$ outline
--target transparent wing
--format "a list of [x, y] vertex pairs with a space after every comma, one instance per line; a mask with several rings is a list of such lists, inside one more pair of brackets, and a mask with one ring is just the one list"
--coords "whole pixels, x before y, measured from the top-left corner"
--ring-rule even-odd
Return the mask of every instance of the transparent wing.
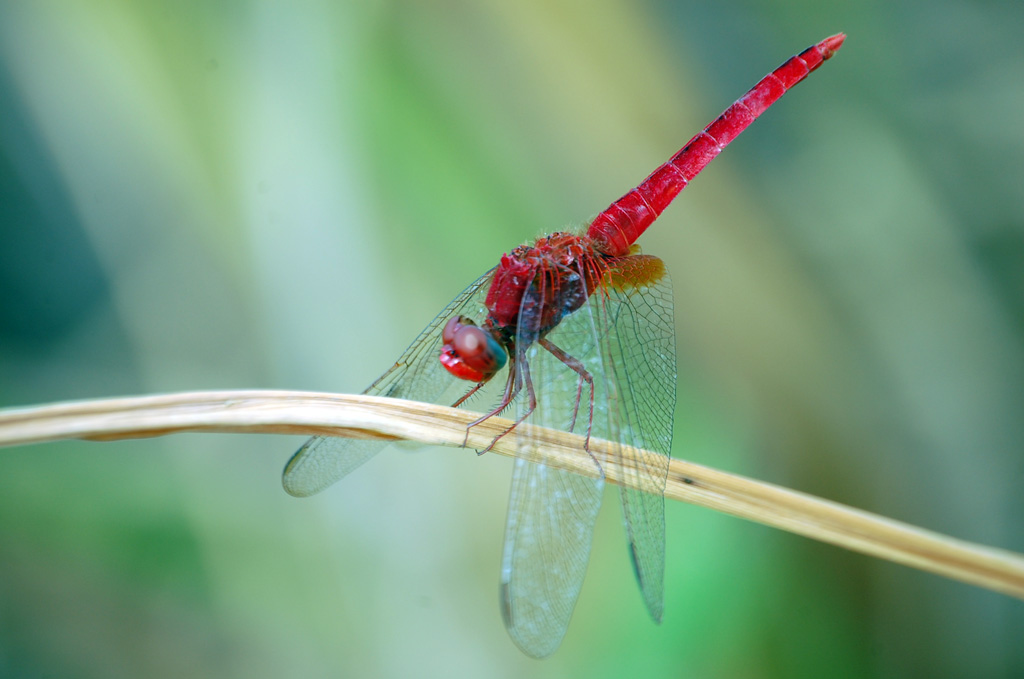
[[545, 658], [557, 649], [565, 633], [583, 582], [590, 552], [594, 525], [600, 505], [603, 479], [586, 477], [519, 458], [515, 461], [507, 522], [501, 577], [501, 608], [507, 630], [519, 648], [532, 657]]
[[617, 430], [616, 438], [629, 482], [620, 488], [625, 524], [635, 571], [649, 612], [660, 623], [663, 609], [665, 553], [664, 493], [670, 459], [677, 377], [673, 308], [670, 280], [660, 259], [646, 255], [622, 257], [608, 276], [595, 313], [608, 331], [601, 344], [608, 381], [618, 395], [612, 399], [609, 414], [610, 430]]
[[[520, 649], [534, 657], [546, 657], [557, 649], [566, 631], [585, 577], [604, 481], [596, 462], [592, 478], [533, 462], [537, 451], [530, 440], [522, 436], [512, 479], [501, 576], [501, 600], [503, 616], [508, 632]], [[529, 415], [528, 424], [585, 434], [589, 423], [591, 396], [600, 404], [607, 394], [597, 341], [599, 333], [589, 303], [563, 320], [546, 338], [600, 377], [594, 381], [594, 390], [558, 357], [537, 344], [528, 347], [515, 363], [523, 386], [515, 402], [518, 418], [528, 413], [530, 403], [529, 384], [537, 395], [536, 409]], [[543, 294], [535, 288], [524, 297], [523, 308], [542, 303]], [[595, 411], [595, 436], [604, 435], [606, 427], [597, 425], [600, 415]], [[527, 346], [528, 340], [519, 339], [516, 346]]]
[[[545, 339], [564, 353], [561, 358], [535, 343], [517, 363], [524, 385], [515, 403], [519, 417], [529, 410], [528, 374], [538, 401], [528, 421], [535, 425], [586, 434], [613, 442], [633, 485], [644, 490], [622, 489], [624, 516], [632, 559], [648, 611], [659, 622], [663, 607], [664, 554], [664, 489], [669, 464], [676, 381], [674, 331], [670, 284], [660, 259], [636, 254], [619, 260], [598, 291], [579, 310], [565, 318]], [[530, 440], [521, 438], [521, 448], [515, 464], [507, 523], [501, 583], [502, 610], [509, 633], [523, 651], [538, 658], [551, 654], [561, 642], [584, 580], [603, 484], [597, 462], [593, 479], [531, 462], [534, 451]], [[592, 386], [563, 359], [575, 359], [592, 381]], [[544, 297], [535, 291], [524, 302], [524, 307]]]
[[[453, 402], [467, 390], [469, 383], [455, 379], [442, 366], [438, 359], [442, 345], [441, 334], [446, 321], [454, 315], [462, 314], [480, 323], [486, 315], [483, 302], [493, 269], [475, 281], [442, 310], [411, 344], [394, 365], [371, 385], [363, 394], [385, 396], [434, 403]], [[379, 452], [388, 442], [380, 440], [316, 436], [311, 438], [294, 454], [285, 467], [282, 480], [285, 489], [290, 495], [303, 497], [317, 493], [344, 477]]]

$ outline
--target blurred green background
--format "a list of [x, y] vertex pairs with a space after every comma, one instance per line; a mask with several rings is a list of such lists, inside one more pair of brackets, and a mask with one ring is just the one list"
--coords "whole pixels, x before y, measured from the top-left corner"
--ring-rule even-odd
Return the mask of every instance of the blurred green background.
[[[777, 63], [834, 32], [850, 34], [840, 55], [783, 99], [713, 164], [640, 241], [673, 272], [681, 371], [674, 455], [791, 487], [970, 540], [1024, 552], [1024, 43], [1024, 2], [899, 1], [884, 3], [597, 1], [444, 2], [0, 1], [0, 406], [181, 390], [255, 387], [356, 392], [368, 385], [451, 297], [513, 246], [546, 231], [582, 224], [641, 179]], [[666, 614], [660, 628], [647, 619], [628, 561], [616, 502], [601, 516], [586, 585], [562, 649], [543, 663], [521, 656], [504, 632], [498, 612], [497, 582], [510, 460], [457, 450], [391, 451], [316, 499], [296, 500], [282, 492], [278, 475], [300, 437], [187, 435], [113, 444], [71, 442], [0, 451], [0, 677], [353, 676], [1024, 677], [1024, 603], [680, 503], [669, 503]]]

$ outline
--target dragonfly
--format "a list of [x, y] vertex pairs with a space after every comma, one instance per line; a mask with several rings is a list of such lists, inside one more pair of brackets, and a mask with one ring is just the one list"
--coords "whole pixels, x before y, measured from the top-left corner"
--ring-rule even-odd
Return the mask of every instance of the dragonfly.
[[[663, 613], [665, 557], [664, 492], [669, 466], [675, 403], [676, 361], [671, 285], [662, 260], [640, 252], [635, 242], [692, 179], [754, 120], [840, 48], [846, 35], [837, 33], [794, 56], [772, 71], [642, 182], [602, 211], [581, 233], [555, 232], [503, 254], [498, 264], [467, 287], [416, 338], [397, 362], [363, 393], [458, 406], [484, 401], [493, 405], [466, 430], [509, 410], [515, 418], [498, 440], [523, 423], [579, 434], [594, 466], [592, 475], [573, 473], [540, 463], [537, 443], [527, 434], [517, 436], [500, 577], [500, 605], [505, 628], [521, 651], [538, 659], [553, 654], [563, 639], [583, 583], [604, 484], [603, 467], [589, 450], [592, 437], [607, 440], [625, 473], [620, 495], [631, 560], [648, 613], [659, 624]], [[286, 492], [307, 497], [333, 484], [373, 457], [388, 443], [380, 440], [313, 436], [291, 457], [282, 475]]]

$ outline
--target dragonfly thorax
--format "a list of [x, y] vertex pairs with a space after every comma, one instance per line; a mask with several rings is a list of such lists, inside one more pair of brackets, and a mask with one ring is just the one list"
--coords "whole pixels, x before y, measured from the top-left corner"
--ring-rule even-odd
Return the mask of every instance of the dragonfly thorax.
[[538, 239], [532, 246], [523, 245], [503, 256], [495, 272], [485, 303], [489, 312], [488, 322], [505, 333], [519, 336], [519, 343], [531, 343], [553, 329], [567, 315], [580, 308], [598, 286], [606, 268], [603, 256], [596, 251], [589, 237], [563, 232], [558, 232]]
[[596, 250], [590, 237], [558, 232], [540, 238], [532, 245], [522, 245], [505, 254], [496, 268], [485, 301], [488, 315], [482, 327], [463, 317], [451, 318], [446, 326], [440, 360], [448, 372], [462, 379], [480, 382], [487, 380], [504, 366], [508, 354], [516, 349], [523, 351], [556, 327], [565, 317], [581, 307], [597, 287], [607, 268], [605, 257]]

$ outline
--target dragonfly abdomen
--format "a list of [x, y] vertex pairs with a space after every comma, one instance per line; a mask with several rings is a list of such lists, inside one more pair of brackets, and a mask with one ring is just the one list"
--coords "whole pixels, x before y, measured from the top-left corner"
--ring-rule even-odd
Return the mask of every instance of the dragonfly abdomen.
[[612, 256], [625, 256], [630, 247], [690, 181], [748, 126], [787, 91], [801, 81], [839, 49], [845, 38], [845, 34], [836, 34], [792, 57], [766, 76], [689, 142], [667, 162], [658, 168], [638, 186], [614, 202], [591, 223], [587, 233], [603, 253]]

